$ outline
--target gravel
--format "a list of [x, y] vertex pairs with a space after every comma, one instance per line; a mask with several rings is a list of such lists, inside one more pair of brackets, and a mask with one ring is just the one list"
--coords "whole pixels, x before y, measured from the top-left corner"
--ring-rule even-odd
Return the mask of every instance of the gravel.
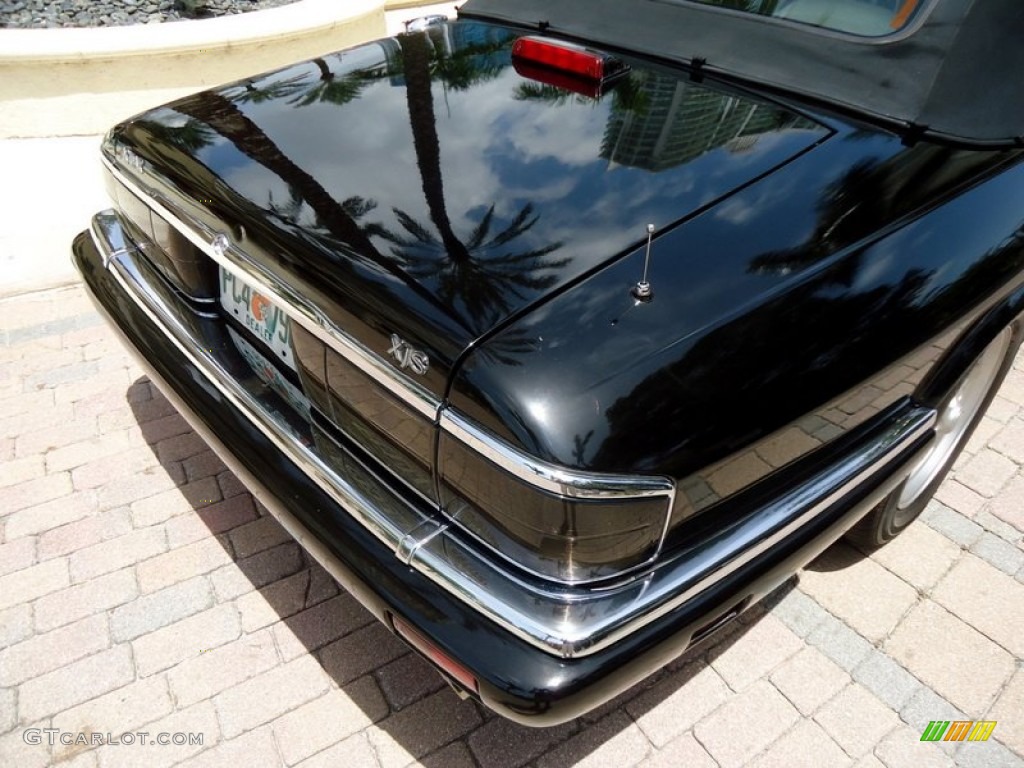
[[297, 0], [0, 0], [0, 28], [43, 28], [121, 26], [136, 24], [149, 24], [180, 20], [211, 18], [286, 5]]

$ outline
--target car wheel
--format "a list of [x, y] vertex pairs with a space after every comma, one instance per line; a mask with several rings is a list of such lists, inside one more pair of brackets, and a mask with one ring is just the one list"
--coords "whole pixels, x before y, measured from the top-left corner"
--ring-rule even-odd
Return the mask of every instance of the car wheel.
[[847, 540], [866, 548], [878, 548], [893, 539], [921, 514], [969, 439], [1006, 374], [1012, 361], [1013, 328], [1004, 328], [974, 361], [945, 398], [938, 404], [934, 438], [925, 452], [915, 463], [906, 479], [847, 534]]

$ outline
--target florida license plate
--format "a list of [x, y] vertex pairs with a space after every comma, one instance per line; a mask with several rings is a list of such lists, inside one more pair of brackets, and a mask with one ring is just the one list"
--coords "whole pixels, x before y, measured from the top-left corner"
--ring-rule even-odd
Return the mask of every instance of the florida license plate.
[[252, 288], [229, 271], [220, 268], [220, 302], [222, 307], [254, 336], [266, 345], [287, 366], [295, 371], [290, 335], [290, 319], [282, 309], [274, 305], [269, 299]]

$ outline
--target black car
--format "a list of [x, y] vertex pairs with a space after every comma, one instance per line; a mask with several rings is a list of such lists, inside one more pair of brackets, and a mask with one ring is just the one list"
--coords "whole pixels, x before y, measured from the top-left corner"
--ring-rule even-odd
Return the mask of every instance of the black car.
[[1024, 290], [1024, 109], [1019, 86], [1024, 63], [1024, 7], [1016, 0], [470, 0], [454, 21], [430, 19], [410, 32], [191, 96], [123, 122], [104, 141], [103, 158], [114, 209], [98, 214], [72, 250], [93, 299], [169, 398], [297, 539], [378, 618], [436, 665], [457, 690], [522, 723], [545, 726], [572, 718], [610, 698], [726, 625], [845, 533], [866, 548], [885, 544], [920, 513], [981, 417], [1020, 345]]

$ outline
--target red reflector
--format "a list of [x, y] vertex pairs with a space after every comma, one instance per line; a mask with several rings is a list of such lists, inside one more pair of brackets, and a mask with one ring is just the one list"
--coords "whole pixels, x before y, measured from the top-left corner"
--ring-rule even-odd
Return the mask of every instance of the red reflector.
[[470, 671], [458, 663], [420, 633], [397, 616], [391, 615], [392, 621], [396, 633], [461, 685], [464, 689], [475, 693], [479, 692], [477, 681]]
[[517, 39], [513, 45], [512, 54], [514, 62], [524, 62], [550, 68], [594, 81], [603, 81], [626, 70], [625, 63], [610, 55], [591, 50], [575, 44], [530, 36]]

